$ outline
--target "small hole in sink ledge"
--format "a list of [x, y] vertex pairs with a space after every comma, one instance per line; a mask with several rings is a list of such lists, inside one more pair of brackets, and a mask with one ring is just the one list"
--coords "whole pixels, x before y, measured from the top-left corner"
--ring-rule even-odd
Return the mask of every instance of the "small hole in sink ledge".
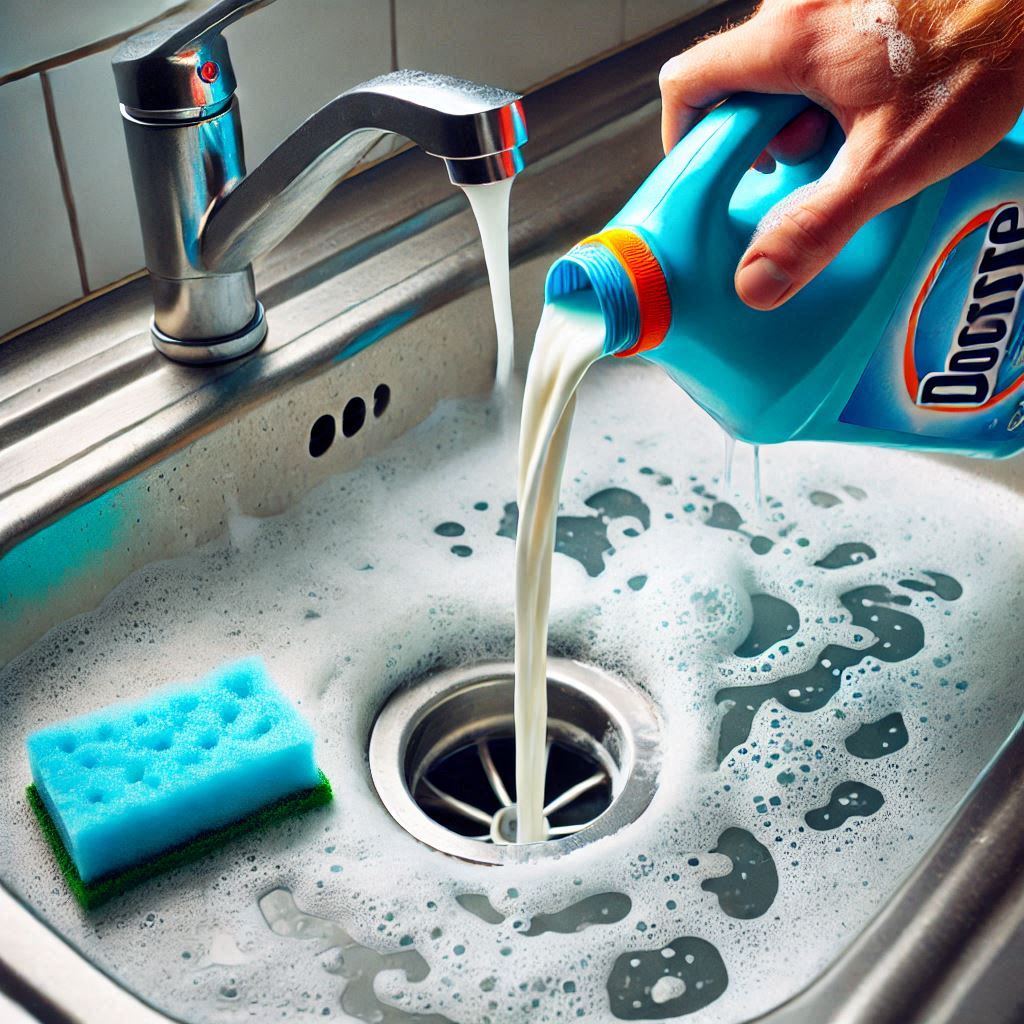
[[391, 392], [390, 388], [387, 384], [381, 383], [374, 390], [373, 414], [375, 418], [379, 418], [387, 409], [389, 405], [391, 397]]
[[342, 431], [345, 437], [352, 437], [364, 426], [366, 415], [366, 402], [360, 397], [354, 397], [349, 400], [344, 409], [342, 417]]
[[310, 431], [308, 447], [309, 453], [313, 458], [319, 458], [330, 448], [334, 440], [336, 432], [336, 425], [334, 417], [329, 414], [323, 414], [313, 424]]

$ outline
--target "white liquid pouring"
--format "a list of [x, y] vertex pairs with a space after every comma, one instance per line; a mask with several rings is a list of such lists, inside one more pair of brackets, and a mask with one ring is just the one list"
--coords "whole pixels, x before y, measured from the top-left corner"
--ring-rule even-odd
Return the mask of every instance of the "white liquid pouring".
[[547, 753], [547, 649], [552, 560], [560, 488], [577, 388], [587, 369], [602, 355], [605, 332], [604, 321], [592, 294], [583, 293], [571, 300], [545, 306], [530, 361], [525, 389], [520, 440], [518, 482], [519, 522], [516, 545], [515, 711], [517, 818], [517, 842], [525, 843], [542, 841], [548, 837], [543, 806]]
[[764, 505], [762, 485], [762, 479], [760, 449], [760, 445], [754, 445], [753, 450], [753, 479], [754, 501], [756, 512], [759, 518], [763, 516], [764, 512]]
[[514, 177], [496, 182], [463, 186], [477, 222], [483, 248], [490, 286], [497, 338], [497, 360], [494, 389], [500, 394], [506, 391], [512, 374], [514, 358], [514, 332], [510, 288], [508, 224], [510, 195]]
[[724, 446], [724, 456], [723, 467], [721, 476], [722, 480], [722, 487], [726, 496], [730, 495], [732, 491], [732, 477], [736, 442], [734, 437], [723, 430]]

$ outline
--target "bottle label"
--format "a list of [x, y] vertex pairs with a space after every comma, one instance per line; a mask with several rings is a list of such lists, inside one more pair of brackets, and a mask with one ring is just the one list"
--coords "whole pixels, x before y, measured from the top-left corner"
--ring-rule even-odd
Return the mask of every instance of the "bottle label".
[[1024, 438], [1024, 332], [1024, 175], [975, 164], [953, 178], [923, 257], [884, 334], [839, 419], [846, 423], [983, 445]]

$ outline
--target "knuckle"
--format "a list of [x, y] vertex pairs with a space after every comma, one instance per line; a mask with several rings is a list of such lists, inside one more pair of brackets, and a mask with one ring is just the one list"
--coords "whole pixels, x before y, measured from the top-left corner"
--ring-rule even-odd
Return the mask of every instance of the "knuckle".
[[685, 81], [700, 78], [716, 68], [729, 58], [732, 42], [736, 38], [735, 33], [742, 31], [746, 24], [724, 29], [706, 36], [682, 52], [672, 57], [662, 65], [659, 74], [659, 85], [663, 93]]
[[836, 234], [834, 220], [829, 214], [809, 204], [803, 204], [785, 212], [782, 217], [780, 226], [786, 241], [786, 247], [793, 261], [801, 265], [814, 264], [830, 258], [839, 250], [835, 240]]
[[685, 63], [686, 54], [680, 54], [671, 58], [666, 62], [662, 66], [659, 73], [659, 86], [663, 94], [681, 76], [682, 70]]

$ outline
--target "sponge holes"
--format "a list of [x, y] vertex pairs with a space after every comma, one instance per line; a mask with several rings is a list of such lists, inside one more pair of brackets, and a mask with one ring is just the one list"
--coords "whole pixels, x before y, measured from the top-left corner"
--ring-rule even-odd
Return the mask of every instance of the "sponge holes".
[[223, 684], [225, 689], [240, 699], [248, 697], [251, 693], [251, 686], [248, 680], [241, 676], [237, 676], [227, 679]]
[[170, 730], [162, 730], [145, 737], [142, 741], [142, 745], [151, 750], [158, 752], [162, 752], [170, 749], [173, 744], [173, 735]]
[[204, 750], [209, 751], [214, 749], [218, 744], [220, 737], [214, 730], [207, 730], [199, 736], [199, 746]]
[[199, 699], [192, 695], [185, 695], [175, 699], [172, 704], [173, 709], [180, 714], [187, 715], [196, 709], [199, 704]]
[[[308, 450], [311, 457], [318, 458], [324, 455], [332, 446], [337, 435], [337, 422], [333, 414], [325, 413], [317, 418], [311, 425], [308, 442]], [[344, 437], [350, 438], [356, 435], [363, 427], [367, 418], [367, 402], [361, 396], [354, 396], [345, 404], [341, 417], [341, 432]], [[380, 418], [389, 406], [391, 398], [391, 389], [387, 384], [381, 383], [374, 388], [372, 400], [372, 414], [375, 419]]]
[[260, 739], [272, 730], [274, 722], [267, 716], [263, 716], [256, 721], [247, 734], [249, 739]]

